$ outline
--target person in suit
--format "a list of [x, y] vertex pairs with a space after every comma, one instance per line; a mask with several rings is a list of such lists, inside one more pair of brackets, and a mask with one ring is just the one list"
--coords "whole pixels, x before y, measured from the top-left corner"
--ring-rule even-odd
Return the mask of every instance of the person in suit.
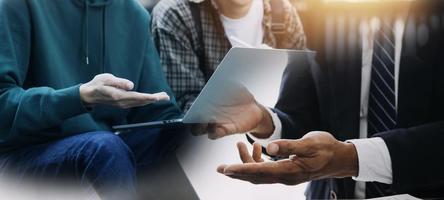
[[[293, 185], [312, 180], [306, 198], [369, 198], [404, 193], [424, 198], [444, 196], [444, 174], [441, 169], [444, 162], [444, 154], [440, 146], [444, 139], [444, 118], [442, 114], [444, 110], [444, 51], [440, 50], [443, 44], [443, 29], [428, 20], [420, 21], [428, 16], [441, 16], [444, 7], [441, 1], [414, 1], [404, 17], [405, 24], [393, 19], [382, 17], [374, 22], [374, 29], [367, 34], [361, 33], [354, 49], [362, 49], [361, 54], [340, 57], [335, 60], [319, 59], [316, 64], [295, 67], [290, 64], [285, 73], [280, 97], [275, 109], [269, 109], [257, 103], [252, 95], [245, 95], [241, 105], [229, 105], [232, 118], [230, 123], [195, 126], [194, 133], [208, 133], [210, 138], [214, 139], [237, 133], [249, 132], [250, 137], [255, 141], [266, 139], [272, 140], [282, 138], [291, 140], [278, 140], [267, 145], [266, 151], [271, 155], [289, 157], [275, 162], [263, 162], [260, 157], [261, 145], [255, 143], [253, 155], [249, 155], [244, 144], [238, 145], [243, 165], [221, 165], [217, 171], [231, 177], [259, 184], [268, 183], [281, 183]], [[418, 23], [418, 32], [412, 33], [409, 25]], [[318, 49], [321, 56], [330, 53], [328, 48]], [[412, 35], [416, 36], [412, 43]], [[429, 27], [426, 31], [420, 30]]]

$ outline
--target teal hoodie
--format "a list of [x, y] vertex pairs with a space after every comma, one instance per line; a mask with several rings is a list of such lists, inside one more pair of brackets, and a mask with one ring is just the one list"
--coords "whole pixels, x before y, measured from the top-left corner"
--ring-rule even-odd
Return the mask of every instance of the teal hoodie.
[[181, 114], [173, 98], [170, 102], [161, 102], [138, 108], [123, 110], [108, 106], [98, 106], [90, 110], [85, 109], [80, 99], [79, 86], [93, 79], [96, 74], [111, 73], [118, 77], [129, 79], [135, 83], [135, 91], [153, 93], [164, 91], [172, 96], [162, 71], [158, 56], [152, 41], [149, 28], [150, 15], [134, 0], [0, 0], [0, 152], [6, 151], [61, 138], [72, 135], [91, 131], [110, 130], [112, 125], [178, 118]]

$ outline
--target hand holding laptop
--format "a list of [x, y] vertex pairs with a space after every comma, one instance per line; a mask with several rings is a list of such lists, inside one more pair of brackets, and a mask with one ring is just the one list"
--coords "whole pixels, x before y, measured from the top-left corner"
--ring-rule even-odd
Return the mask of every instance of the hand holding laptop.
[[192, 125], [193, 133], [198, 135], [210, 133], [209, 137], [214, 139], [233, 134], [238, 133], [252, 132], [257, 138], [268, 138], [274, 128], [271, 117], [266, 109], [261, 105], [256, 102], [259, 101], [264, 102], [273, 90], [278, 87], [281, 78], [286, 67], [291, 63], [291, 67], [306, 64], [309, 57], [314, 56], [314, 52], [293, 50], [234, 47], [229, 51], [198, 96], [193, 104], [187, 112], [185, 112], [183, 118], [179, 119], [146, 122], [134, 124], [125, 124], [113, 126], [113, 129], [119, 132], [137, 129], [146, 129], [155, 128], [174, 127], [186, 125]]
[[213, 139], [221, 138], [229, 135], [250, 132], [258, 138], [267, 138], [273, 133], [273, 123], [271, 117], [265, 107], [257, 102], [254, 97], [245, 87], [241, 87], [232, 97], [231, 100], [224, 105], [218, 105], [219, 109], [220, 109], [217, 121], [223, 123], [215, 123], [193, 124], [191, 127], [191, 132], [195, 135], [199, 135], [208, 134], [208, 138]]
[[125, 109], [135, 107], [143, 106], [159, 101], [167, 101], [171, 98], [164, 92], [153, 94], [141, 93], [133, 91], [134, 85], [131, 81], [113, 76], [112, 74], [101, 74], [96, 76], [93, 80], [87, 83], [80, 86], [80, 93], [81, 99], [86, 106], [90, 107], [98, 104], [102, 104], [109, 105]]

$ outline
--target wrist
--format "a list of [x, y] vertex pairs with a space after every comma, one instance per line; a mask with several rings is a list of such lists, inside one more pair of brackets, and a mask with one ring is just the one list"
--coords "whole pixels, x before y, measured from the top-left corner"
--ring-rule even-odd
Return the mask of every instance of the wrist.
[[341, 142], [343, 147], [343, 148], [340, 153], [342, 156], [340, 157], [343, 157], [342, 161], [344, 164], [343, 168], [344, 170], [342, 176], [343, 177], [357, 177], [359, 172], [359, 167], [358, 156], [356, 148], [353, 143], [345, 142]]
[[85, 107], [85, 108], [89, 109], [93, 107], [93, 105], [89, 99], [88, 97], [88, 93], [87, 86], [84, 85], [86, 84], [82, 84], [82, 86], [81, 84], [79, 88], [80, 98], [82, 103]]
[[258, 104], [259, 109], [260, 107], [262, 117], [259, 123], [256, 128], [251, 131], [251, 134], [257, 138], [261, 139], [265, 139], [270, 137], [273, 133], [275, 128], [273, 122], [272, 118], [270, 114], [267, 110], [263, 105]]

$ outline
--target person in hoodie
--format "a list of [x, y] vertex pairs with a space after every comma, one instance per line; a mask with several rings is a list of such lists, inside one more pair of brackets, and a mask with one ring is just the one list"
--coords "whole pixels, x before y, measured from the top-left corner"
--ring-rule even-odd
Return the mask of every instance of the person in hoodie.
[[136, 193], [136, 170], [140, 171], [161, 158], [178, 144], [174, 131], [155, 130], [117, 135], [112, 132], [113, 125], [179, 118], [182, 113], [176, 104], [165, 78], [149, 30], [150, 15], [134, 0], [0, 0], [0, 168], [2, 173], [42, 177], [61, 177], [72, 176], [82, 183], [88, 182], [97, 190], [98, 194], [106, 199], [132, 199]]

